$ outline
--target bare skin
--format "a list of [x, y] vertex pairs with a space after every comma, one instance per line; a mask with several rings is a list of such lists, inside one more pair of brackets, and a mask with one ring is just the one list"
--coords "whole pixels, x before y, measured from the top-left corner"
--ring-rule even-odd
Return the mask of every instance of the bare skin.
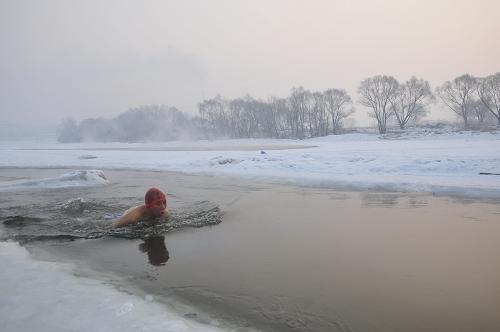
[[111, 226], [114, 228], [121, 227], [125, 225], [136, 223], [141, 220], [147, 221], [151, 221], [160, 218], [168, 218], [170, 214], [168, 209], [167, 209], [164, 201], [157, 201], [153, 206], [149, 208], [144, 205], [140, 205], [125, 212], [126, 213]]

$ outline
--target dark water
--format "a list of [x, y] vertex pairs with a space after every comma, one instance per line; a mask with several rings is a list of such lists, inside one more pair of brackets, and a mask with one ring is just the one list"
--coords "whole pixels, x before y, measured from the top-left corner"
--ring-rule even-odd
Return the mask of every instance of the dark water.
[[[500, 202], [388, 193], [353, 193], [252, 183], [212, 177], [189, 176], [170, 173], [106, 171], [106, 176], [114, 183], [108, 187], [35, 192], [0, 193], [1, 218], [12, 212], [24, 201], [27, 216], [45, 218], [50, 207], [75, 197], [106, 206], [102, 212], [113, 213], [136, 203], [148, 187], [157, 186], [168, 190], [170, 208], [185, 209], [200, 201], [210, 201], [223, 211], [222, 224], [200, 228], [184, 228], [161, 235], [132, 240], [109, 237], [91, 240], [30, 242], [29, 248], [37, 257], [45, 259], [70, 260], [100, 272], [113, 272], [147, 293], [197, 308], [183, 313], [202, 322], [206, 314], [222, 319], [243, 330], [250, 326], [268, 331], [500, 331]], [[51, 172], [61, 174], [59, 170], [12, 170], [1, 174], [6, 177], [44, 177]], [[66, 216], [69, 223], [74, 217]]]
[[[201, 227], [219, 224], [223, 218], [220, 209], [215, 203], [207, 201], [189, 202], [177, 202], [168, 220], [158, 220], [152, 223], [140, 222], [136, 224], [116, 229], [111, 228], [112, 222], [121, 216], [122, 212], [130, 206], [123, 205], [123, 201], [119, 197], [113, 196], [104, 200], [92, 196], [92, 191], [72, 188], [63, 188], [53, 189], [36, 186], [40, 182], [35, 180], [30, 182], [30, 186], [8, 186], [10, 193], [6, 191], [4, 186], [0, 192], [5, 197], [4, 201], [0, 201], [4, 205], [0, 215], [0, 223], [3, 227], [0, 240], [15, 240], [22, 244], [35, 241], [90, 239], [105, 237], [116, 237], [132, 239], [137, 239], [162, 235], [173, 230], [189, 227]], [[96, 187], [98, 191], [113, 194], [118, 194], [117, 185], [113, 185], [109, 188], [102, 186]], [[48, 198], [35, 204], [30, 204], [33, 199], [39, 199], [43, 197]], [[142, 198], [138, 196], [132, 206], [140, 204]], [[6, 199], [12, 195], [19, 198], [13, 200]], [[5, 174], [6, 181], [11, 180]], [[87, 177], [81, 176], [83, 182]]]
[[[21, 206], [9, 215], [0, 217], [0, 221], [4, 227], [0, 240], [14, 240], [22, 244], [37, 241], [62, 240], [91, 239], [106, 237], [115, 237], [133, 239], [138, 239], [162, 235], [177, 229], [189, 227], [201, 227], [219, 224], [222, 220], [221, 212], [218, 206], [208, 201], [196, 202], [182, 208], [175, 209], [167, 220], [156, 220], [152, 222], [143, 222], [115, 229], [111, 227], [111, 222], [117, 219], [122, 213], [106, 213], [106, 211], [113, 211], [115, 208], [80, 198], [75, 198], [58, 205], [56, 204], [46, 208], [44, 212], [50, 214], [44, 218], [26, 214], [25, 207]], [[31, 214], [38, 215], [32, 207]], [[40, 212], [44, 211], [40, 207]]]

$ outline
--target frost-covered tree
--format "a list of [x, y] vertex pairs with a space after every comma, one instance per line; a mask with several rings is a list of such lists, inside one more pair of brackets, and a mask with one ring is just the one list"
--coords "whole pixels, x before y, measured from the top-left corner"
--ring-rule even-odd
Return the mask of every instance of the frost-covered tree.
[[64, 143], [79, 142], [80, 140], [79, 129], [77, 123], [72, 117], [68, 117], [61, 120], [61, 122], [57, 128], [56, 134], [58, 142]]
[[82, 120], [78, 126], [72, 118], [64, 118], [58, 129], [58, 140], [61, 142], [73, 142], [90, 141], [109, 142], [113, 141], [130, 142], [153, 141], [167, 141], [182, 138], [191, 137], [200, 137], [197, 129], [201, 127], [203, 123], [200, 119], [192, 120], [190, 116], [178, 110], [174, 107], [170, 107], [163, 105], [147, 105], [130, 109], [123, 113], [112, 119], [98, 118], [93, 118]]
[[441, 86], [436, 89], [438, 95], [445, 105], [460, 117], [464, 124], [465, 128], [469, 128], [469, 119], [472, 114], [472, 104], [477, 86], [477, 79], [469, 74], [464, 74], [464, 75], [457, 77], [451, 81], [447, 81]]
[[488, 110], [484, 103], [477, 99], [474, 99], [470, 101], [470, 105], [469, 105], [471, 112], [471, 114], [475, 119], [478, 125], [481, 126], [485, 124], [485, 120], [487, 119], [488, 111]]
[[272, 137], [279, 138], [287, 138], [291, 135], [289, 123], [290, 111], [288, 100], [284, 98], [271, 97], [268, 102], [270, 109], [272, 120], [273, 132]]
[[90, 119], [86, 119], [80, 122], [79, 127], [79, 131], [80, 141], [95, 141], [104, 142], [126, 140], [124, 139], [120, 139], [120, 136], [126, 137], [124, 136], [128, 134], [125, 131], [115, 127], [115, 123], [111, 120], [102, 118], [94, 118]]
[[226, 99], [219, 95], [214, 98], [202, 101], [198, 106], [200, 116], [203, 120], [207, 122], [210, 131], [217, 135], [225, 136], [229, 136], [231, 131], [230, 129], [229, 110], [229, 103]]
[[309, 111], [311, 95], [311, 92], [307, 90], [302, 87], [294, 88], [293, 87], [290, 95], [288, 99], [290, 107], [290, 121], [291, 131], [292, 137], [297, 138], [305, 138], [306, 134], [307, 118]]
[[352, 102], [350, 97], [345, 90], [333, 89], [329, 89], [325, 91], [324, 90], [323, 94], [326, 106], [326, 109], [330, 116], [330, 120], [332, 125], [332, 131], [334, 135], [340, 134], [343, 125], [342, 121], [354, 112], [351, 106]]
[[393, 76], [378, 75], [373, 77], [363, 80], [358, 88], [358, 93], [360, 97], [359, 102], [362, 105], [370, 108], [373, 110], [368, 114], [377, 120], [378, 129], [380, 134], [385, 134], [387, 131], [387, 123], [392, 114], [391, 105], [390, 101], [394, 99], [399, 89], [399, 83]]
[[477, 92], [480, 100], [492, 115], [496, 118], [498, 122], [498, 126], [500, 126], [500, 73], [496, 73], [494, 74], [479, 80]]
[[394, 97], [390, 100], [391, 104], [392, 110], [401, 129], [404, 129], [408, 123], [415, 122], [426, 114], [426, 107], [433, 98], [433, 95], [429, 83], [422, 79], [418, 79], [413, 76], [403, 84], [400, 85]]
[[119, 141], [129, 142], [148, 141], [166, 141], [173, 140], [190, 130], [189, 118], [183, 113], [174, 107], [170, 107], [165, 105], [146, 105], [131, 109], [112, 120], [113, 128], [109, 128], [110, 132], [115, 131], [113, 135]]
[[229, 108], [229, 113], [228, 117], [231, 128], [232, 137], [243, 138], [260, 137], [265, 136], [272, 131], [272, 120], [270, 119], [271, 113], [270, 106], [266, 103], [255, 99], [249, 95], [244, 96], [246, 97], [231, 100], [228, 102]]
[[309, 126], [309, 137], [326, 136], [328, 133], [329, 119], [329, 114], [326, 109], [326, 102], [324, 96], [320, 91], [312, 93], [310, 101], [311, 105], [309, 108], [309, 114], [308, 118]]

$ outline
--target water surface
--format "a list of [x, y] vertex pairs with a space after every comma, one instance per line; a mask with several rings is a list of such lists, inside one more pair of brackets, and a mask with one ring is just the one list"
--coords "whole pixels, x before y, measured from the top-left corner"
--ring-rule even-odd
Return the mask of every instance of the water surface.
[[[413, 194], [362, 192], [342, 192], [237, 181], [229, 178], [207, 177], [159, 172], [105, 171], [112, 184], [105, 187], [46, 191], [38, 193], [26, 191], [0, 195], [2, 214], [17, 209], [20, 202], [26, 202], [26, 211], [33, 215], [38, 208], [76, 197], [101, 202], [108, 206], [124, 207], [137, 201], [150, 185], [166, 189], [171, 209], [201, 200], [209, 200], [219, 205], [223, 212], [223, 223], [211, 227], [177, 230], [155, 238], [132, 240], [109, 238], [65, 242], [32, 242], [28, 247], [38, 258], [76, 261], [82, 266], [100, 272], [110, 272], [125, 278], [126, 283], [170, 303], [187, 304], [190, 309], [178, 305], [185, 315], [201, 321], [207, 315], [226, 321], [242, 330], [252, 327], [268, 331], [500, 331], [500, 261], [500, 202], [468, 200]], [[61, 170], [12, 170], [2, 173], [3, 177], [42, 177]]]

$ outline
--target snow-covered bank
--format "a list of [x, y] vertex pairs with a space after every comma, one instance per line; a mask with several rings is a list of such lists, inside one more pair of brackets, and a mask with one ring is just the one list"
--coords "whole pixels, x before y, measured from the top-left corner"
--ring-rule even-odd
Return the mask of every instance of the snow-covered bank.
[[200, 324], [184, 318], [158, 303], [150, 296], [142, 298], [119, 291], [101, 281], [73, 276], [71, 265], [33, 260], [25, 249], [13, 242], [0, 242], [0, 263], [3, 271], [0, 275], [0, 289], [2, 293], [0, 300], [0, 315], [3, 331], [108, 331], [222, 331], [215, 327]]
[[[298, 141], [286, 140], [240, 140], [127, 144], [113, 143], [56, 145], [28, 144], [24, 142], [22, 146], [1, 145], [0, 167], [67, 167], [82, 168], [162, 170], [230, 176], [280, 183], [333, 188], [424, 192], [479, 197], [500, 197], [500, 175], [482, 175], [481, 173], [500, 173], [500, 134], [496, 132], [448, 132], [437, 134], [433, 132], [412, 132], [382, 137], [375, 134], [351, 134]], [[281, 149], [285, 145], [295, 149], [271, 150], [274, 146]], [[193, 151], [198, 147], [208, 151]], [[313, 147], [303, 148], [304, 144]]]
[[83, 187], [105, 185], [109, 183], [102, 171], [98, 170], [80, 170], [63, 174], [57, 177], [31, 180], [21, 180], [0, 182], [0, 191], [6, 191], [18, 189], [48, 189], [74, 187]]

